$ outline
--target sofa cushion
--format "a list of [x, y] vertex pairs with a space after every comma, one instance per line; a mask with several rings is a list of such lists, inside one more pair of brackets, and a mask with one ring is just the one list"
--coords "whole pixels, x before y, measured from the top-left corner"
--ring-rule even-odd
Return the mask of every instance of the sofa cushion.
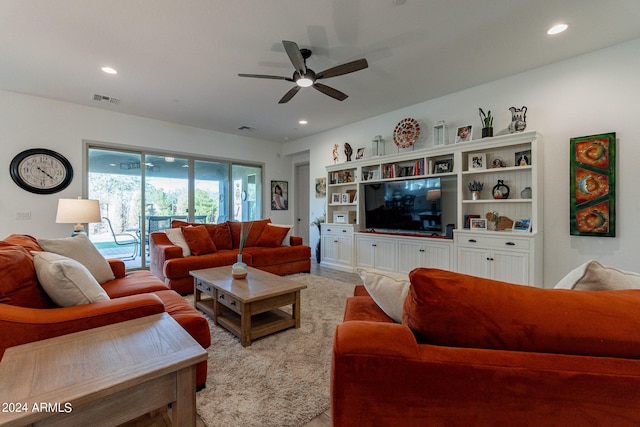
[[[255, 246], [255, 243], [259, 237], [266, 225], [266, 224], [271, 222], [270, 219], [261, 219], [263, 220], [248, 221], [244, 222], [252, 224], [251, 229], [248, 234], [244, 246], [245, 248]], [[227, 221], [227, 223], [231, 232], [233, 247], [235, 249], [239, 248], [241, 228], [241, 222], [231, 221]]]
[[148, 270], [133, 270], [128, 272], [122, 277], [117, 278], [102, 285], [103, 288], [111, 298], [118, 298], [127, 296], [154, 292], [168, 289], [170, 288]]
[[256, 241], [255, 246], [262, 247], [274, 247], [283, 246], [283, 242], [286, 237], [289, 236], [292, 228], [291, 226], [284, 226], [278, 225], [266, 224], [262, 232]]
[[[164, 275], [167, 279], [177, 279], [185, 277], [189, 278], [189, 272], [193, 270], [222, 266], [227, 265], [231, 265], [237, 261], [237, 250], [221, 250], [214, 253], [195, 257], [179, 258], [173, 259], [165, 263], [163, 271]], [[243, 261], [249, 265], [253, 265], [251, 255], [243, 254]]]
[[612, 290], [635, 289], [640, 289], [640, 274], [621, 270], [605, 266], [594, 260], [590, 260], [570, 272], [559, 282], [555, 286], [556, 289], [593, 290]]
[[217, 252], [217, 249], [205, 227], [201, 225], [202, 226], [192, 226], [182, 227], [182, 232], [185, 240], [190, 249], [192, 255], [199, 256]]
[[358, 268], [357, 271], [361, 278], [366, 289], [377, 305], [391, 318], [396, 322], [401, 323], [403, 306], [410, 286], [409, 276], [406, 274], [387, 272], [370, 269]]
[[207, 230], [217, 249], [217, 250], [232, 249], [232, 242], [231, 233], [228, 225], [226, 222], [219, 224], [209, 224], [191, 223], [179, 220], [172, 220], [172, 228], [178, 228], [190, 225], [195, 226], [204, 226]]
[[43, 250], [38, 243], [38, 240], [34, 237], [29, 235], [19, 234], [12, 234], [5, 238], [4, 241], [11, 244], [18, 245], [24, 247], [28, 251], [41, 251]]
[[32, 255], [22, 246], [18, 246], [4, 242], [0, 242], [0, 303], [9, 304], [22, 307], [35, 308], [50, 308], [55, 306], [46, 293], [38, 283]]
[[38, 251], [33, 251], [34, 263], [39, 282], [54, 302], [61, 307], [66, 307], [109, 300], [110, 298], [86, 267], [73, 259], [50, 252]]
[[55, 253], [73, 259], [77, 261], [86, 267], [100, 284], [115, 278], [114, 274], [107, 261], [100, 253], [87, 236], [83, 234], [76, 235], [78, 236], [55, 239], [38, 239], [38, 244], [46, 251]]
[[419, 341], [446, 346], [612, 357], [640, 359], [640, 311], [640, 290], [606, 291], [577, 291], [538, 288], [501, 282], [442, 270], [419, 268], [410, 273], [411, 286], [404, 306], [403, 321], [416, 335]]
[[308, 246], [274, 247], [249, 247], [243, 250], [243, 257], [247, 254], [251, 256], [251, 263], [243, 261], [253, 267], [271, 266], [281, 264], [285, 264], [296, 261], [309, 259], [310, 254], [310, 250]]
[[173, 245], [181, 246], [183, 256], [191, 256], [191, 251], [185, 239], [181, 228], [172, 228], [165, 230], [166, 235]]
[[347, 298], [344, 317], [343, 322], [352, 321], [366, 321], [391, 323], [395, 321], [382, 311], [382, 310], [370, 296], [355, 296]]

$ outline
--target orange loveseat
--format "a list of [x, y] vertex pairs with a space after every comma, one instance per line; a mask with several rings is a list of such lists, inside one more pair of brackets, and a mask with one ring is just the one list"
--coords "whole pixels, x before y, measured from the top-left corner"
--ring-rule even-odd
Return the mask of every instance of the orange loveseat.
[[[182, 248], [172, 243], [164, 231], [150, 233], [150, 271], [172, 289], [182, 294], [193, 293], [193, 278], [189, 275], [190, 271], [233, 264], [237, 261], [237, 257], [240, 240], [241, 223], [230, 221], [218, 224], [200, 224], [174, 220], [171, 228], [191, 226], [198, 227], [205, 227], [213, 243], [212, 251], [202, 255], [183, 256]], [[309, 246], [303, 245], [301, 237], [290, 236], [289, 245], [285, 246], [271, 242], [262, 234], [268, 231], [269, 218], [253, 221], [243, 249], [243, 262], [249, 266], [279, 275], [284, 275], [311, 271], [311, 250]]]
[[334, 340], [331, 385], [332, 426], [491, 426], [502, 425], [535, 426], [640, 426], [640, 290], [584, 291], [533, 288], [432, 269], [417, 269], [410, 273], [410, 284], [402, 312], [402, 323], [396, 323], [382, 311], [363, 286], [358, 286], [354, 296], [347, 300], [344, 322], [337, 327]]
[[[209, 325], [206, 319], [179, 295], [147, 271], [125, 272], [124, 262], [120, 260], [107, 260], [116, 278], [101, 284], [110, 300], [66, 307], [59, 307], [51, 300], [38, 281], [31, 251], [43, 251], [36, 239], [25, 235], [12, 235], [0, 242], [0, 358], [9, 347], [98, 327], [164, 312], [169, 313], [204, 349], [209, 348], [211, 341]], [[198, 388], [206, 384], [207, 361], [196, 365], [196, 377]]]

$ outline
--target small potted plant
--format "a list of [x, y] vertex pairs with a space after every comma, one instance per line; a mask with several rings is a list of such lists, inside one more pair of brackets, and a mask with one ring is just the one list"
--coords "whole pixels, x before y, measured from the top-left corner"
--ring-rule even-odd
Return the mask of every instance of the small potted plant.
[[485, 114], [482, 108], [479, 108], [479, 113], [481, 120], [483, 124], [482, 133], [482, 138], [489, 137], [493, 137], [493, 117], [490, 110]]
[[472, 200], [479, 200], [480, 198], [480, 192], [482, 191], [483, 187], [483, 183], [475, 180], [468, 184], [468, 188], [472, 195]]

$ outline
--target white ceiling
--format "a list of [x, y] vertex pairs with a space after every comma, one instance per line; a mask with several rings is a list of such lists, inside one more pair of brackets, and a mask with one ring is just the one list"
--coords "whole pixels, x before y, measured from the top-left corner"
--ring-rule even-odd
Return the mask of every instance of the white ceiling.
[[[584, 53], [640, 37], [640, 0], [407, 0], [400, 6], [389, 0], [1, 0], [0, 7], [0, 81], [3, 89], [192, 126], [275, 141], [293, 140]], [[289, 39], [314, 52], [306, 64], [317, 72], [364, 56], [370, 67], [358, 72], [321, 81], [349, 95], [343, 103], [310, 88], [303, 89], [287, 104], [276, 103], [294, 84], [286, 81], [240, 78], [237, 73], [291, 76], [293, 70], [280, 41]], [[569, 30], [552, 38], [544, 32], [559, 21], [569, 23]], [[121, 99], [118, 105], [93, 100], [94, 93]], [[106, 64], [116, 68], [120, 74], [111, 77], [99, 69]], [[309, 119], [309, 125], [298, 125], [298, 119]], [[248, 125], [252, 130], [237, 130]]]

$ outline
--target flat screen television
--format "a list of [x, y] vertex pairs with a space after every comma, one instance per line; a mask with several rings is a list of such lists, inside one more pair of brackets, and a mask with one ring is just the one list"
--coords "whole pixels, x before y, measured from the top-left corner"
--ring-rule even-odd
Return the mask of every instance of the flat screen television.
[[377, 231], [408, 231], [443, 234], [442, 209], [442, 183], [440, 178], [433, 177], [431, 178], [422, 178], [370, 183], [364, 185], [364, 196], [365, 228]]

